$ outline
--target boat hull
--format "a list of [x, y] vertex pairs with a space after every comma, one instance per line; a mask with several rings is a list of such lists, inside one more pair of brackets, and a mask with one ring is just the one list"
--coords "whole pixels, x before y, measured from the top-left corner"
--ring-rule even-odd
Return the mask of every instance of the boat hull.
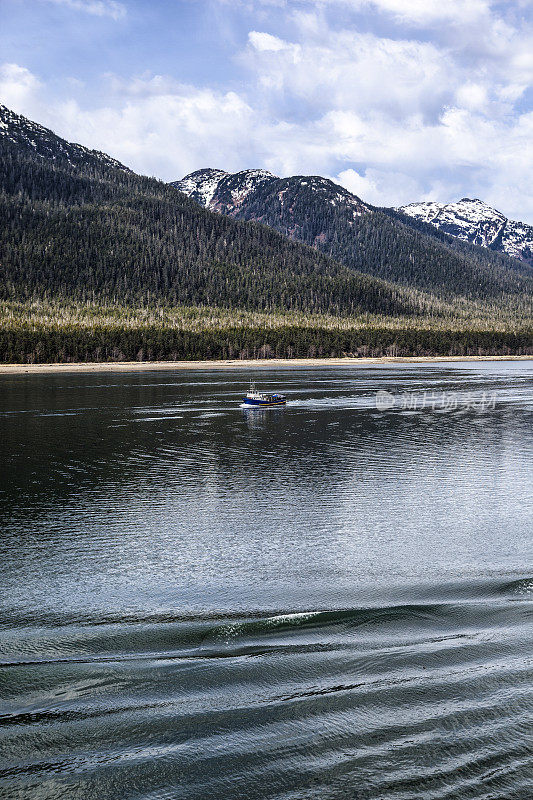
[[265, 408], [269, 407], [284, 406], [286, 403], [286, 399], [282, 398], [273, 400], [263, 400], [247, 398], [243, 398], [243, 405], [249, 407], [260, 407]]

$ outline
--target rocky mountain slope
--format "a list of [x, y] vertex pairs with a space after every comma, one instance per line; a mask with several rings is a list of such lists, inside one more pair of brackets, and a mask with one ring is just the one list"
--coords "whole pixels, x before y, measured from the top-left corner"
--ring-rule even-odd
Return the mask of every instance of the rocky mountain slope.
[[217, 169], [207, 168], [191, 173], [181, 180], [172, 183], [176, 188], [211, 210], [231, 216], [236, 216], [248, 203], [250, 196], [254, 194], [258, 188], [271, 189], [279, 188], [279, 196], [282, 206], [286, 201], [287, 191], [296, 189], [313, 193], [332, 205], [349, 207], [356, 213], [362, 213], [372, 208], [345, 189], [329, 180], [318, 176], [299, 176], [287, 179], [282, 179], [265, 170], [251, 169], [231, 174]]
[[35, 155], [52, 160], [60, 159], [65, 160], [72, 166], [79, 165], [105, 167], [110, 167], [129, 172], [131, 171], [118, 161], [99, 151], [89, 149], [76, 143], [70, 143], [55, 134], [50, 130], [12, 111], [5, 106], [0, 104], [0, 141], [14, 144], [21, 148], [33, 151]]
[[442, 231], [461, 240], [502, 253], [525, 262], [533, 266], [533, 227], [521, 222], [509, 220], [500, 212], [492, 208], [478, 199], [463, 198], [457, 202], [448, 204], [432, 202], [412, 203], [397, 210], [415, 219], [428, 223]]
[[255, 190], [261, 183], [279, 180], [266, 170], [252, 169], [232, 174], [216, 169], [207, 168], [191, 173], [182, 180], [172, 183], [176, 188], [211, 210], [234, 216], [249, 194]]
[[401, 211], [374, 208], [332, 181], [318, 176], [299, 176], [280, 178], [262, 170], [247, 170], [233, 174], [213, 169], [203, 169], [190, 174], [172, 185], [207, 208], [238, 219], [252, 220], [266, 224], [288, 237], [314, 247], [353, 269], [403, 285], [434, 293], [445, 299], [460, 296], [474, 298], [498, 298], [508, 292], [522, 291], [523, 282], [530, 270], [507, 256], [455, 239]]

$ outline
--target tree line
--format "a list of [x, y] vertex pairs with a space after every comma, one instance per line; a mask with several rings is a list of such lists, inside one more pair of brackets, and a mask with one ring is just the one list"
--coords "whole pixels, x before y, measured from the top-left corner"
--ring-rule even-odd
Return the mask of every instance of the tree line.
[[74, 324], [61, 326], [17, 325], [0, 327], [0, 361], [6, 363], [42, 363], [98, 361], [134, 361], [272, 358], [339, 357], [349, 355], [358, 357], [456, 355], [533, 355], [532, 335], [529, 331], [452, 330], [369, 328], [337, 330], [322, 327], [306, 328], [289, 325], [268, 330], [264, 328], [228, 327], [224, 329], [188, 330], [155, 325], [128, 328], [121, 325], [96, 325], [88, 329]]

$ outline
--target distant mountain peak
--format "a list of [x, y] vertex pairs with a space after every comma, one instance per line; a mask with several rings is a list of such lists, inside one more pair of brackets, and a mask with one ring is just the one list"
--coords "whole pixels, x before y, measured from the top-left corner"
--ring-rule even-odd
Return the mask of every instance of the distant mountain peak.
[[349, 208], [351, 214], [358, 214], [370, 211], [370, 207], [343, 187], [326, 178], [316, 175], [300, 175], [287, 178], [280, 178], [263, 169], [248, 169], [233, 173], [212, 169], [201, 169], [187, 175], [182, 179], [171, 184], [209, 209], [233, 216], [239, 215], [243, 209], [244, 203], [248, 204], [262, 187], [276, 187], [280, 203], [284, 204], [286, 194], [290, 190], [292, 195], [299, 192], [307, 192], [331, 206]]
[[279, 177], [270, 172], [264, 169], [258, 168], [252, 168], [243, 170], [233, 174], [236, 176], [248, 177], [248, 178], [257, 180], [261, 180], [273, 178]]
[[173, 185], [181, 191], [205, 207], [209, 207], [213, 196], [219, 183], [228, 173], [223, 170], [211, 168], [203, 168], [195, 171], [187, 175], [180, 181], [175, 182]]
[[400, 207], [396, 210], [427, 223], [450, 235], [467, 242], [503, 253], [533, 265], [533, 227], [524, 223], [510, 220], [503, 214], [478, 198], [469, 198], [465, 197], [453, 203], [423, 202], [410, 204]]
[[336, 206], [346, 205], [356, 207], [361, 211], [365, 210], [369, 211], [370, 207], [365, 204], [361, 199], [342, 186], [327, 178], [321, 176], [311, 175], [309, 176], [298, 176], [293, 180], [298, 180], [301, 187], [309, 187], [312, 191], [325, 195], [330, 204]]

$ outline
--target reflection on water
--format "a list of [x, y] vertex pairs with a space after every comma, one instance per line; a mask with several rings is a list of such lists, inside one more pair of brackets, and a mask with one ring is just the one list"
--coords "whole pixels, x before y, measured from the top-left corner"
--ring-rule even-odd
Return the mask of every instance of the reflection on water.
[[[531, 565], [533, 368], [530, 361], [288, 370], [159, 372], [3, 376], [0, 402], [2, 434], [0, 656], [0, 789], [8, 798], [45, 798], [278, 798], [437, 798], [530, 799], [533, 774], [531, 739], [533, 570]], [[251, 376], [264, 391], [284, 391], [287, 408], [240, 409], [240, 402]], [[401, 397], [445, 397], [431, 407], [405, 403]], [[469, 401], [484, 394], [492, 401], [483, 406]], [[380, 409], [377, 392], [387, 393]]]
[[279, 408], [268, 408], [250, 407], [248, 408], [243, 408], [243, 418], [248, 428], [253, 429], [267, 428], [271, 426], [279, 425], [287, 407]]

